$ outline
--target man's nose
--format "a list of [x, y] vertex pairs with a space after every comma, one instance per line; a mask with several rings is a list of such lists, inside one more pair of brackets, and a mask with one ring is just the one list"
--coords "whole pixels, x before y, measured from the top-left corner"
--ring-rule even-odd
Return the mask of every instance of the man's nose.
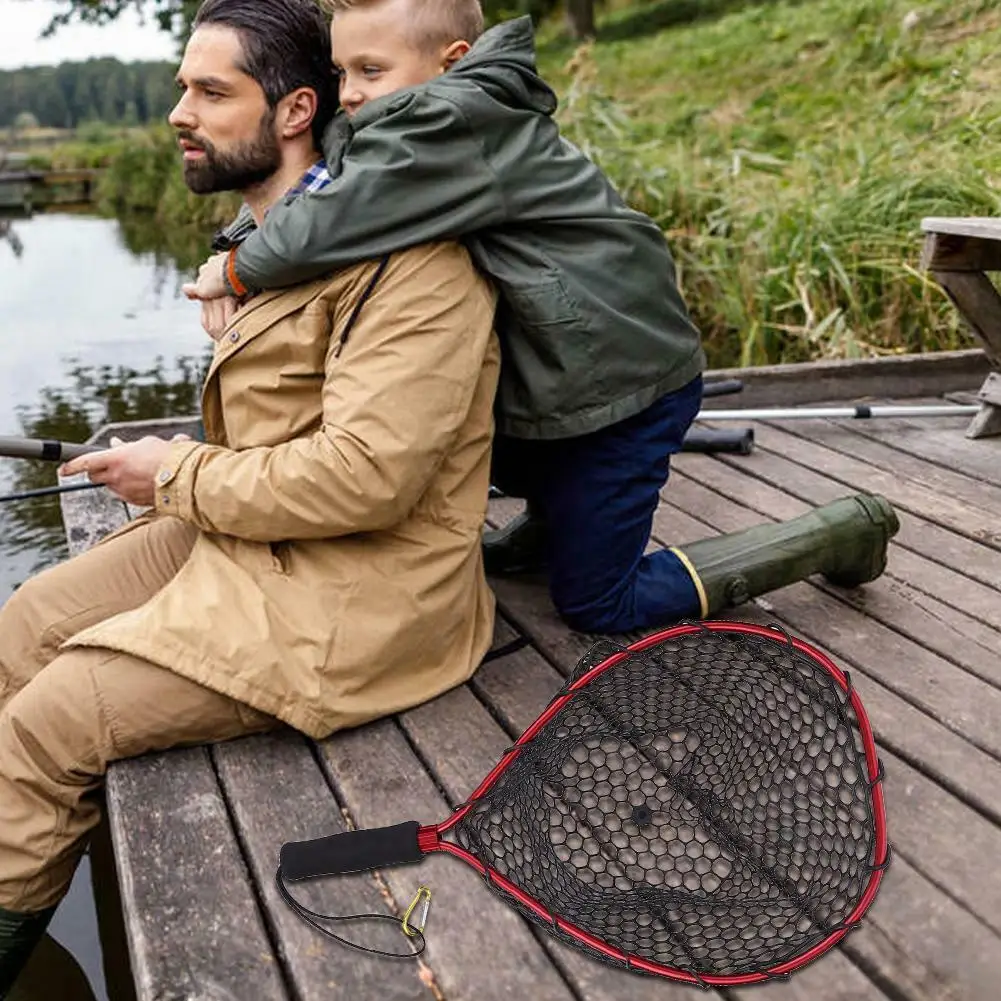
[[188, 105], [186, 93], [179, 99], [177, 103], [168, 115], [168, 121], [170, 125], [177, 129], [188, 128], [193, 128], [196, 124], [195, 119]]

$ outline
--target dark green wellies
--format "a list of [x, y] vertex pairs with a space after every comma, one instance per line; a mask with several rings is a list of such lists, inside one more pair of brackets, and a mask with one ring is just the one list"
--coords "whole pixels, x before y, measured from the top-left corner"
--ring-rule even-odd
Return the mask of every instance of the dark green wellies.
[[20, 914], [0, 909], [0, 1001], [6, 998], [18, 976], [46, 931], [54, 909], [34, 914]]
[[818, 573], [837, 586], [853, 587], [878, 578], [886, 566], [888, 540], [899, 530], [899, 519], [884, 497], [868, 493], [842, 498], [788, 522], [756, 526], [740, 532], [703, 540], [672, 549], [685, 565], [698, 590], [703, 618]]
[[[842, 498], [802, 516], [784, 523], [768, 524], [670, 549], [685, 567], [698, 593], [700, 617], [704, 618], [818, 573], [837, 585], [851, 587], [876, 579], [885, 569], [889, 539], [900, 529], [897, 517], [889, 503], [879, 495], [863, 494]], [[484, 535], [483, 553], [487, 573], [497, 575], [537, 572], [545, 569], [546, 522], [530, 509], [500, 530]]]

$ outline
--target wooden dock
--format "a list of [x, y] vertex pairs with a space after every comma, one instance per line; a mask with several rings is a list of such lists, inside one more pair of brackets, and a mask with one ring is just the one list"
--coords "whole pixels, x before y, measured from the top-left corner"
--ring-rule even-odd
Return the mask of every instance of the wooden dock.
[[94, 186], [102, 171], [95, 168], [75, 168], [44, 171], [0, 169], [0, 209], [10, 209], [28, 211], [32, 208], [56, 204], [78, 204], [88, 202], [93, 198]]
[[[693, 989], [609, 969], [557, 943], [498, 900], [469, 868], [448, 857], [433, 857], [418, 866], [295, 887], [306, 905], [337, 914], [406, 909], [420, 882], [432, 888], [427, 952], [420, 964], [382, 961], [346, 950], [314, 933], [281, 903], [273, 882], [281, 843], [405, 821], [436, 822], [467, 796], [551, 698], [592, 640], [557, 621], [542, 582], [495, 581], [500, 608], [496, 644], [525, 636], [529, 645], [483, 666], [471, 682], [427, 705], [317, 744], [289, 731], [202, 748], [170, 752], [116, 765], [109, 776], [108, 800], [137, 997], [290, 1001], [349, 999], [604, 1001], [677, 1001], [694, 996]], [[1001, 995], [1001, 481], [1001, 438], [966, 439], [962, 418], [759, 423], [752, 456], [683, 454], [677, 458], [654, 525], [657, 543], [680, 543], [798, 514], [858, 489], [884, 493], [902, 520], [883, 578], [853, 592], [817, 580], [800, 583], [736, 610], [731, 618], [782, 625], [849, 668], [874, 724], [886, 772], [885, 793], [893, 861], [869, 918], [842, 946], [785, 982], [707, 996], [758, 1001], [991, 1001]], [[889, 363], [832, 364], [747, 373], [748, 393], [719, 402], [727, 406], [830, 402], [933, 402], [957, 391], [970, 403], [988, 368], [978, 352]], [[66, 495], [63, 506], [71, 545], [79, 551], [125, 515], [102, 491]], [[502, 499], [491, 506], [495, 523], [511, 517], [518, 503]], [[179, 428], [154, 425], [116, 430], [128, 437]]]

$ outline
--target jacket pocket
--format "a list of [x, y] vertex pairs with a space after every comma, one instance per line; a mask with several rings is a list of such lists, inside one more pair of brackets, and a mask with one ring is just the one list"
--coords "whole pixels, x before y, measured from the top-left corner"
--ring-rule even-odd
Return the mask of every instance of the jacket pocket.
[[564, 283], [558, 275], [550, 273], [540, 280], [504, 289], [497, 324], [503, 355], [500, 392], [503, 410], [534, 418], [551, 417], [572, 408], [572, 399], [577, 387], [595, 376], [591, 371], [593, 342], [584, 313], [568, 292]]

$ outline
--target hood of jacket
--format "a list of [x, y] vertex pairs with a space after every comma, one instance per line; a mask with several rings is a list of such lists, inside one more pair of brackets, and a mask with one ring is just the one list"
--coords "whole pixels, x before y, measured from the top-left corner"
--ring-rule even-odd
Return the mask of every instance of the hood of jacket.
[[537, 73], [534, 33], [531, 18], [524, 16], [500, 24], [487, 30], [476, 42], [468, 53], [448, 71], [447, 77], [470, 81], [501, 103], [516, 108], [528, 108], [551, 116], [556, 110], [558, 101], [555, 93]]

